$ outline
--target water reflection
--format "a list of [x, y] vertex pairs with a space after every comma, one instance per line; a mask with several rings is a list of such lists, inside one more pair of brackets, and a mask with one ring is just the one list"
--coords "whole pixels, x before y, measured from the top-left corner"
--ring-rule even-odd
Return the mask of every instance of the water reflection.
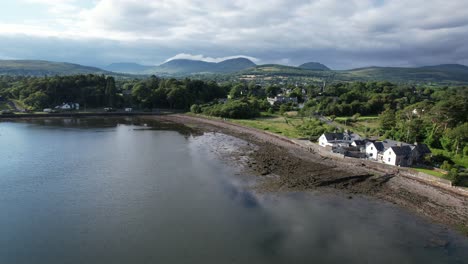
[[148, 119], [149, 118], [127, 117], [112, 117], [100, 118], [91, 117], [87, 118], [50, 118], [28, 119], [21, 119], [15, 120], [15, 123], [23, 123], [31, 125], [41, 126], [41, 129], [47, 128], [60, 129], [82, 129], [86, 130], [93, 129], [96, 131], [106, 132], [110, 132], [113, 130], [99, 130], [102, 129], [115, 128], [120, 125], [133, 126], [133, 130], [137, 131], [142, 130], [167, 131], [174, 131], [186, 136], [198, 136], [203, 134], [201, 131], [190, 127], [179, 124]]
[[350, 200], [343, 196], [313, 192], [305, 193], [258, 193], [248, 188], [254, 177], [240, 174], [235, 161], [219, 158], [224, 155], [238, 151], [246, 142], [218, 133], [202, 133], [164, 123], [148, 123], [133, 119], [85, 119], [77, 119], [14, 123], [0, 123], [0, 212], [0, 263], [238, 263], [462, 263], [468, 258], [468, 244], [465, 238], [387, 203], [359, 197]]

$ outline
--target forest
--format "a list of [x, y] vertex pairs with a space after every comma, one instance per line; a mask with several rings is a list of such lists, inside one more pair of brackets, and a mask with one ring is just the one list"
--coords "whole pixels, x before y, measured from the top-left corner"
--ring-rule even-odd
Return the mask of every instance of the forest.
[[[188, 111], [227, 118], [245, 119], [258, 117], [263, 113], [275, 113], [280, 115], [287, 111], [296, 110], [301, 116], [308, 117], [326, 116], [331, 118], [346, 117], [352, 122], [352, 117], [361, 116], [372, 116], [378, 118], [379, 127], [367, 130], [369, 135], [412, 143], [421, 141], [434, 149], [438, 149], [447, 157], [457, 157], [466, 167], [468, 156], [468, 87], [458, 86], [409, 85], [386, 82], [337, 82], [326, 86], [309, 84], [305, 85], [261, 85], [251, 82], [222, 82], [187, 79], [165, 79], [154, 76], [143, 79], [117, 80], [110, 76], [89, 74], [85, 75], [42, 77], [0, 76], [0, 97], [7, 100], [14, 100], [20, 102], [31, 111], [40, 111], [44, 108], [53, 107], [65, 102], [79, 103], [84, 109], [96, 109], [106, 107], [122, 108], [131, 107], [144, 111], [159, 108], [182, 109]], [[310, 119], [310, 124], [303, 124], [301, 129], [310, 130], [308, 134], [312, 136], [334, 129], [315, 119]], [[270, 105], [266, 98], [280, 95], [297, 98], [297, 103], [278, 104]]]

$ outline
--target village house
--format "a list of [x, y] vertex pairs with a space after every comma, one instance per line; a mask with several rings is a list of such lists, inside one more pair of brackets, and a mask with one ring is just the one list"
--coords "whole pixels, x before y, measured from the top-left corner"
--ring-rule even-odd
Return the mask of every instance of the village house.
[[367, 159], [376, 161], [396, 166], [410, 166], [416, 162], [420, 161], [427, 155], [431, 153], [430, 149], [425, 144], [417, 143], [413, 145], [402, 142], [391, 140], [386, 140], [382, 141], [370, 141], [366, 143], [365, 151]]
[[382, 162], [390, 165], [407, 167], [412, 165], [413, 164], [413, 160], [412, 151], [411, 147], [407, 145], [403, 146], [393, 146], [384, 151], [383, 156]]
[[361, 150], [364, 152], [365, 152], [365, 149], [367, 141], [366, 139], [355, 139], [357, 140], [353, 140], [350, 145], [351, 146]]
[[385, 150], [384, 146], [382, 142], [371, 141], [366, 143], [366, 149], [365, 147], [366, 156], [368, 159], [375, 160], [375, 161], [379, 160], [379, 154], [383, 154], [384, 150]]
[[325, 133], [321, 135], [318, 141], [319, 141], [319, 145], [323, 147], [336, 147], [340, 146], [345, 147], [349, 147], [352, 142], [356, 140], [360, 140], [361, 139], [359, 135], [351, 133], [345, 132], [343, 133]]
[[67, 111], [72, 110], [78, 110], [80, 109], [80, 105], [77, 103], [62, 103], [64, 104], [54, 107], [56, 108], [54, 109]]
[[271, 105], [287, 103], [291, 102], [295, 103], [299, 102], [298, 101], [297, 97], [287, 97], [282, 95], [278, 95], [273, 98], [267, 98], [267, 100], [270, 104]]

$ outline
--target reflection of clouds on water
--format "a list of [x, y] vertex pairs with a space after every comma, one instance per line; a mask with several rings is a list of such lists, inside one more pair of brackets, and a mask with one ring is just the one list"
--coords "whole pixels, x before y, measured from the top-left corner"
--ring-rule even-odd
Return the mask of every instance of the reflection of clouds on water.
[[287, 259], [299, 261], [312, 258], [320, 263], [411, 263], [424, 260], [432, 264], [434, 259], [439, 259], [450, 252], [444, 248], [434, 248], [429, 252], [426, 246], [428, 241], [435, 236], [442, 240], [452, 240], [454, 235], [441, 228], [390, 205], [361, 198], [350, 200], [339, 196], [302, 193], [295, 194], [257, 195], [258, 207], [271, 219], [270, 223], [275, 223], [269, 227], [276, 231], [271, 233], [276, 235], [266, 236], [265, 240], [259, 243], [260, 249], [270, 244], [279, 254]]
[[[349, 199], [344, 195], [299, 192], [295, 193], [263, 194], [254, 192], [248, 188], [250, 182], [241, 177], [230, 177], [219, 177], [218, 182], [227, 198], [235, 204], [240, 212], [235, 220], [241, 223], [246, 232], [245, 236], [253, 241], [258, 254], [271, 263], [307, 263], [312, 260], [317, 263], [413, 263], [417, 262], [434, 263], [434, 260], [456, 256], [467, 256], [451, 243], [448, 248], [435, 247], [428, 250], [427, 245], [431, 239], [454, 241], [455, 235], [443, 229], [390, 204], [359, 197]], [[202, 153], [216, 157], [238, 153], [247, 142], [219, 133], [206, 133], [190, 141], [198, 154]], [[228, 163], [235, 166], [240, 162], [228, 159]], [[250, 220], [243, 219], [246, 214], [252, 216]], [[466, 249], [468, 245], [464, 242], [461, 248]]]
[[223, 188], [231, 200], [237, 202], [246, 208], [255, 208], [259, 207], [259, 204], [255, 195], [253, 194], [248, 190], [242, 189], [237, 186], [234, 185], [226, 182], [223, 186]]

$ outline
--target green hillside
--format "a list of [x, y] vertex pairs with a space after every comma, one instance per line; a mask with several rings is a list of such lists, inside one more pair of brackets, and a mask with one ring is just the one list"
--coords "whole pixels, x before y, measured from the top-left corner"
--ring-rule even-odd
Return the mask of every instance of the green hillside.
[[296, 77], [305, 78], [324, 79], [336, 81], [389, 81], [402, 83], [406, 82], [415, 83], [428, 83], [451, 84], [468, 84], [468, 66], [454, 64], [446, 65], [427, 66], [414, 68], [392, 67], [371, 67], [347, 70], [339, 71], [335, 71], [313, 70], [296, 67], [272, 64], [267, 65], [262, 65], [238, 72], [236, 75], [242, 78], [247, 76], [251, 78], [254, 76], [260, 78], [280, 76], [293, 78]]
[[256, 66], [252, 61], [244, 58], [236, 58], [223, 61], [218, 63], [201, 61], [184, 59], [171, 60], [161, 65], [148, 69], [143, 73], [150, 74], [164, 75], [175, 76], [184, 76], [196, 74], [201, 74], [206, 73], [210, 74], [217, 73], [232, 73], [240, 71], [249, 68]]
[[276, 64], [266, 64], [264, 65], [260, 65], [240, 72], [237, 74], [248, 75], [262, 75], [279, 76], [277, 75], [286, 76], [307, 76], [322, 75], [321, 71], [317, 71], [299, 68], [299, 67], [288, 66]]
[[60, 62], [56, 62], [33, 60], [0, 60], [0, 74], [5, 75], [24, 75], [33, 76], [56, 75], [64, 75], [87, 74], [109, 74], [110, 72], [97, 68], [75, 64]]
[[299, 66], [299, 68], [311, 70], [320, 70], [327, 71], [331, 69], [329, 68], [323, 64], [322, 64], [318, 62], [307, 62], [309, 63], [305, 63]]
[[429, 66], [413, 68], [393, 67], [374, 67], [362, 68], [339, 72], [339, 78], [347, 80], [383, 80], [397, 82], [424, 82], [447, 83], [468, 83], [468, 67], [461, 65], [438, 65], [434, 66]]

